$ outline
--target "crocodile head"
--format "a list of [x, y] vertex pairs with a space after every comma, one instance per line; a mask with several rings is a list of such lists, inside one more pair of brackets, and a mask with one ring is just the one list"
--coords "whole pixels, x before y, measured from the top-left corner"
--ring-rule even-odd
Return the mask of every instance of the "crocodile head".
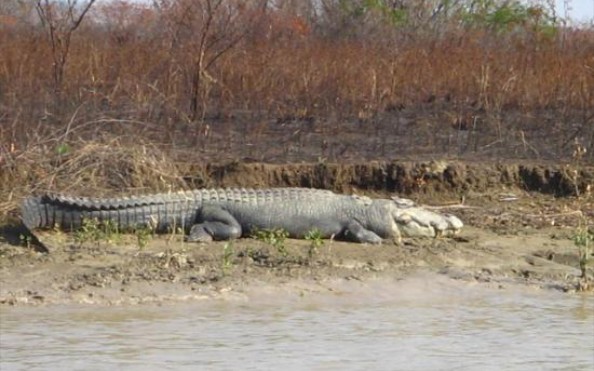
[[431, 237], [452, 236], [457, 234], [463, 226], [462, 221], [454, 215], [448, 214], [437, 213], [416, 205], [410, 200], [398, 198], [393, 198], [392, 200], [396, 206], [392, 216], [399, 229], [400, 233], [403, 237]]

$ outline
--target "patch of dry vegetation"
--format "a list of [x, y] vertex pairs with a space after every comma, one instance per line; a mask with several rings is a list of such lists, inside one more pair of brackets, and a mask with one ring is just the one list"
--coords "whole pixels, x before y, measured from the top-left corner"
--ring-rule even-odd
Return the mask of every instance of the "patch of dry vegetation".
[[[9, 8], [15, 1], [5, 1], [0, 27], [0, 214], [14, 209], [14, 202], [29, 192], [56, 190], [99, 195], [115, 189], [145, 188], [155, 190], [184, 186], [176, 164], [183, 155], [185, 161], [218, 161], [218, 154], [230, 150], [233, 132], [251, 145], [267, 134], [279, 145], [286, 123], [299, 123], [296, 133], [315, 132], [324, 156], [325, 145], [351, 130], [382, 141], [379, 145], [395, 146], [385, 139], [395, 135], [411, 146], [399, 145], [400, 153], [416, 153], [421, 135], [423, 148], [433, 148], [432, 152], [475, 156], [477, 152], [497, 155], [510, 154], [506, 145], [513, 144], [524, 158], [570, 158], [573, 144], [577, 138], [588, 151], [583, 160], [590, 163], [594, 158], [594, 31], [591, 27], [569, 28], [543, 6], [521, 7], [514, 2], [479, 2], [483, 9], [447, 8], [449, 2], [435, 2], [433, 9], [423, 2], [349, 1], [325, 1], [323, 7], [312, 5], [317, 2], [208, 0], [159, 0], [154, 7], [118, 2], [94, 6], [77, 28], [71, 27], [85, 8], [74, 8], [74, 19], [54, 1], [38, 1], [38, 18], [34, 8]], [[464, 149], [451, 140], [464, 135]], [[245, 157], [248, 143], [237, 154]], [[64, 57], [64, 65], [51, 62]], [[371, 147], [365, 151], [384, 153]], [[497, 147], [500, 152], [485, 152]]]
[[56, 150], [49, 149], [44, 145], [37, 145], [28, 150], [16, 152], [6, 157], [0, 175], [0, 201], [0, 215], [5, 216], [11, 214], [16, 217], [16, 209], [23, 196], [53, 190], [60, 190], [64, 192], [72, 192], [79, 195], [97, 197], [126, 193], [139, 193], [151, 191], [174, 191], [187, 188], [173, 160], [155, 146], [144, 143], [123, 143], [117, 139], [113, 139], [108, 142], [102, 143], [93, 141], [76, 143], [71, 147], [63, 145]]

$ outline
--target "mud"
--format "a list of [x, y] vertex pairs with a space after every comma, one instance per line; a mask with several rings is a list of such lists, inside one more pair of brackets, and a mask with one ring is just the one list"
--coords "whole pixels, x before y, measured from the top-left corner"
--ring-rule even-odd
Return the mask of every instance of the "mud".
[[290, 290], [329, 291], [333, 282], [347, 280], [369, 281], [388, 277], [399, 279], [420, 271], [442, 274], [452, 278], [503, 288], [518, 284], [571, 292], [592, 287], [592, 266], [588, 268], [588, 278], [580, 277], [578, 250], [572, 239], [578, 228], [594, 222], [593, 167], [582, 167], [576, 170], [559, 164], [493, 164], [465, 162], [430, 161], [423, 163], [379, 162], [363, 164], [299, 164], [277, 165], [254, 163], [197, 166], [188, 164], [183, 173], [187, 183], [193, 186], [300, 186], [326, 188], [348, 193], [355, 192], [376, 197], [397, 192], [440, 211], [454, 213], [467, 224], [459, 236], [448, 239], [406, 239], [402, 245], [385, 244], [380, 246], [353, 244], [328, 240], [316, 247], [312, 241], [288, 240], [277, 246], [253, 239], [203, 244], [188, 244], [178, 235], [149, 236], [148, 244], [135, 235], [116, 235], [96, 241], [81, 241], [74, 236], [53, 231], [40, 233], [39, 238], [51, 251], [43, 252], [23, 240], [17, 227], [5, 226], [0, 231], [0, 303], [6, 305], [36, 305], [66, 303], [82, 303], [110, 305], [192, 300], [232, 295], [259, 285], [272, 285]]

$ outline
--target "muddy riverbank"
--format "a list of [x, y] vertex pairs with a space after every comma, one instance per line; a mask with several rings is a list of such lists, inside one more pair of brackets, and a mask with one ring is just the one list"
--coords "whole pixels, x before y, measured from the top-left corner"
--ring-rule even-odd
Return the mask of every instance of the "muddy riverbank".
[[[408, 239], [401, 245], [386, 244], [379, 246], [362, 245], [327, 240], [317, 246], [314, 241], [286, 240], [276, 245], [255, 239], [199, 244], [184, 243], [180, 235], [149, 236], [117, 235], [95, 241], [85, 240], [75, 235], [52, 231], [39, 233], [40, 240], [51, 249], [48, 254], [23, 241], [18, 228], [3, 226], [0, 244], [0, 303], [6, 305], [34, 305], [64, 303], [105, 304], [109, 305], [188, 300], [231, 295], [262, 286], [280, 287], [288, 290], [322, 292], [345, 280], [370, 281], [387, 278], [400, 280], [416, 272], [429, 272], [503, 288], [519, 284], [569, 292], [592, 286], [592, 280], [580, 278], [579, 251], [572, 240], [579, 229], [594, 220], [594, 199], [588, 192], [593, 169], [585, 168], [577, 185], [581, 198], [571, 195], [576, 185], [560, 171], [549, 165], [534, 165], [529, 172], [526, 165], [441, 164], [432, 163], [411, 165], [406, 172], [397, 166], [377, 165], [353, 167], [350, 173], [337, 165], [287, 165], [241, 164], [209, 173], [219, 186], [320, 186], [379, 197], [398, 191], [419, 202], [459, 216], [467, 225], [458, 237], [443, 239]], [[382, 188], [372, 179], [384, 179]]]

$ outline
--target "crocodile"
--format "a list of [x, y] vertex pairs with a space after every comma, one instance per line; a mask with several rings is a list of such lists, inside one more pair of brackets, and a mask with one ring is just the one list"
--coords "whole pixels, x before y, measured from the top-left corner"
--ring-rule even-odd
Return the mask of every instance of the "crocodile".
[[26, 198], [22, 205], [22, 222], [30, 230], [59, 227], [67, 231], [79, 230], [86, 220], [109, 221], [123, 231], [146, 226], [159, 234], [184, 229], [187, 241], [202, 242], [233, 239], [251, 235], [257, 230], [284, 229], [291, 238], [304, 238], [311, 230], [317, 230], [322, 238], [332, 238], [363, 243], [377, 244], [389, 239], [400, 242], [402, 237], [434, 237], [455, 235], [464, 225], [456, 216], [437, 213], [416, 205], [412, 201], [395, 197], [388, 199], [374, 199], [364, 196], [338, 194], [327, 190], [304, 188], [230, 189], [203, 189], [139, 196], [112, 198], [90, 198], [48, 194]]

